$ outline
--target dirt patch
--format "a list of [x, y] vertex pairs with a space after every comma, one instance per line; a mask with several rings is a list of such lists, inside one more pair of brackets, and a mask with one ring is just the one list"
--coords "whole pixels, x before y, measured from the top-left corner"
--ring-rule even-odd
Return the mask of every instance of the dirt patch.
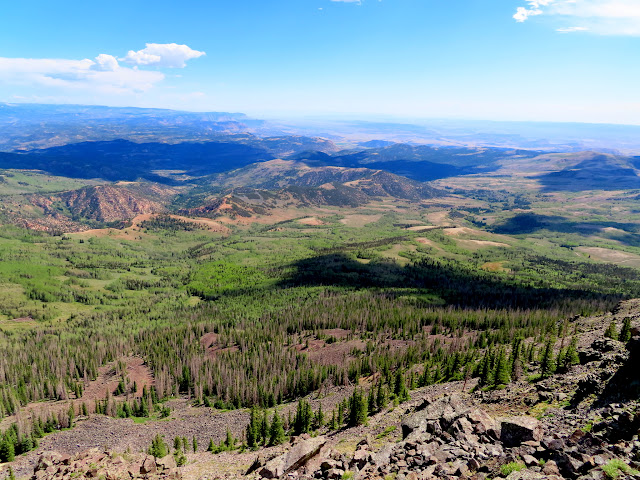
[[440, 251], [444, 250], [436, 243], [429, 239], [421, 237], [419, 237], [414, 240], [424, 245], [428, 246]]
[[[364, 350], [367, 343], [359, 339], [347, 340], [343, 340], [329, 343], [321, 339], [314, 338], [308, 339], [303, 343], [291, 346], [298, 352], [308, 354], [309, 359], [316, 363], [324, 365], [335, 365], [343, 363], [347, 358], [352, 357], [352, 353], [355, 349], [360, 350]], [[331, 334], [329, 337], [340, 338]]]
[[219, 336], [213, 332], [209, 332], [201, 337], [200, 342], [203, 347], [206, 351], [207, 356], [214, 357], [223, 353], [228, 352], [235, 352], [239, 351], [239, 347], [237, 345], [225, 346], [218, 343]]
[[137, 384], [137, 390], [129, 395], [130, 397], [141, 398], [144, 386], [148, 389], [154, 384], [154, 380], [150, 370], [145, 364], [143, 359], [139, 357], [130, 357], [119, 360], [126, 366], [122, 372], [118, 373], [115, 363], [104, 366], [99, 369], [99, 375], [97, 379], [89, 384], [85, 389], [79, 402], [87, 402], [87, 405], [97, 399], [104, 399], [108, 392], [115, 391], [123, 375], [128, 379], [128, 384]]
[[435, 212], [427, 214], [426, 218], [430, 222], [437, 225], [451, 225], [450, 219], [449, 221], [448, 216], [449, 211], [438, 211], [440, 212]]
[[375, 215], [356, 214], [352, 215], [347, 215], [339, 222], [343, 224], [352, 227], [362, 227], [368, 224], [373, 223], [379, 221], [383, 216], [378, 214]]
[[456, 239], [458, 245], [464, 248], [471, 249], [471, 250], [486, 247], [501, 247], [510, 248], [511, 245], [504, 243], [491, 241], [468, 239]]
[[315, 226], [323, 225], [326, 224], [316, 217], [309, 217], [298, 220], [299, 223], [306, 225], [310, 225]]
[[640, 268], [640, 256], [633, 254], [621, 251], [598, 247], [578, 247], [577, 250], [589, 256], [590, 258], [601, 261], [626, 266]]
[[337, 328], [333, 329], [326, 329], [322, 331], [323, 334], [338, 339], [346, 339], [352, 333], [350, 332], [352, 331], [344, 329]]
[[507, 272], [510, 270], [503, 266], [503, 262], [488, 262], [479, 267], [483, 270], [491, 272]]
[[468, 235], [476, 235], [480, 234], [481, 236], [484, 232], [466, 227], [453, 227], [455, 228], [450, 228], [442, 231], [447, 235], [453, 236]]

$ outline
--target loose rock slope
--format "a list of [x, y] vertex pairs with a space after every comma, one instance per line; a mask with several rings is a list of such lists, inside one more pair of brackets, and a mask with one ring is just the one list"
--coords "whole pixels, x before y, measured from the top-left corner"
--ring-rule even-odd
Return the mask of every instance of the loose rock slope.
[[[620, 303], [615, 311], [595, 317], [574, 319], [579, 337], [580, 364], [563, 373], [536, 382], [523, 379], [501, 390], [485, 391], [475, 388], [475, 382], [438, 385], [413, 392], [413, 400], [370, 417], [368, 425], [325, 435], [295, 437], [288, 445], [239, 454], [189, 454], [186, 467], [175, 467], [170, 459], [156, 460], [141, 454], [132, 457], [94, 450], [70, 457], [41, 453], [32, 478], [38, 480], [84, 478], [177, 478], [208, 480], [223, 478], [369, 479], [392, 480], [445, 479], [493, 480], [502, 479], [603, 480], [613, 478], [640, 478], [640, 299]], [[614, 320], [620, 325], [625, 318], [632, 318], [632, 339], [625, 343], [604, 337], [605, 328]]]

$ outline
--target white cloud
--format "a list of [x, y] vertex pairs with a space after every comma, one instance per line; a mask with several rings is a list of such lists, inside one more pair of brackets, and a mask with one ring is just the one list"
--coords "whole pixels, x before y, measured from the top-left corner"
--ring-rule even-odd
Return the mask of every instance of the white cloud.
[[567, 33], [580, 32], [586, 31], [590, 30], [586, 27], [572, 26], [574, 27], [571, 27], [559, 28], [555, 30], [560, 33]]
[[198, 58], [206, 54], [203, 52], [194, 50], [186, 45], [180, 45], [175, 43], [167, 44], [163, 44], [147, 43], [144, 49], [137, 51], [130, 50], [125, 57], [121, 60], [132, 65], [149, 66], [155, 66], [169, 68], [185, 68], [187, 60]]
[[527, 20], [530, 16], [534, 16], [541, 15], [543, 11], [541, 7], [547, 6], [555, 0], [527, 0], [528, 8], [524, 7], [518, 7], [516, 12], [512, 17], [518, 22], [523, 22]]
[[[640, 36], [640, 0], [527, 0], [528, 7], [518, 7], [513, 17], [518, 22], [523, 22], [532, 16], [544, 15], [568, 26], [556, 29], [563, 33], [588, 31], [596, 34], [607, 35], [629, 35]], [[580, 23], [581, 27], [572, 27], [571, 24]]]
[[99, 93], [120, 94], [134, 94], [148, 91], [156, 84], [164, 79], [164, 75], [159, 72], [140, 70], [119, 66], [117, 61], [113, 56], [102, 54], [93, 61], [88, 59], [80, 60], [54, 59], [0, 58], [0, 83], [23, 86], [36, 87], [46, 87], [65, 90], [87, 90]]
[[114, 56], [106, 54], [99, 54], [95, 59], [95, 63], [91, 67], [91, 69], [101, 71], [114, 71], [118, 69], [119, 65], [117, 60]]
[[154, 70], [147, 70], [138, 67], [146, 65], [162, 67], [184, 68], [187, 60], [200, 57], [206, 53], [194, 50], [185, 45], [169, 44], [147, 44], [145, 49], [135, 52], [131, 50], [123, 60], [135, 66], [123, 66], [115, 56], [103, 53], [91, 60], [15, 58], [0, 57], [0, 84], [11, 85], [15, 88], [30, 89], [36, 91], [44, 91], [48, 94], [61, 93], [65, 95], [75, 92], [104, 95], [137, 95], [148, 91], [166, 78], [164, 74]]

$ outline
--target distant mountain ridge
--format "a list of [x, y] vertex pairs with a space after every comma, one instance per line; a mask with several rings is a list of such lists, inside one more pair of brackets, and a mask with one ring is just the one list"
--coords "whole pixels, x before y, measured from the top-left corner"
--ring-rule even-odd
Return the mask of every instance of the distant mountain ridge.
[[101, 142], [84, 142], [20, 153], [0, 152], [0, 168], [37, 169], [56, 175], [78, 178], [101, 178], [112, 181], [134, 181], [141, 178], [162, 183], [175, 183], [171, 176], [157, 173], [163, 170], [178, 171], [189, 176], [200, 176], [234, 169], [257, 162], [271, 160], [280, 156], [295, 154], [312, 148], [320, 151], [335, 152], [339, 150], [331, 141], [297, 136], [260, 138], [249, 135], [221, 136], [219, 141], [170, 143], [138, 143], [123, 139]]

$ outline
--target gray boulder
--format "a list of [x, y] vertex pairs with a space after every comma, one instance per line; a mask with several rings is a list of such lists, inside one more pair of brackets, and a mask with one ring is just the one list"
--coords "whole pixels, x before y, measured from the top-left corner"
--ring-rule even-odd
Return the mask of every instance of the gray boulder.
[[535, 418], [527, 416], [517, 416], [508, 418], [502, 421], [500, 438], [504, 445], [508, 447], [516, 447], [527, 441], [540, 441], [543, 437], [543, 431], [541, 423]]

